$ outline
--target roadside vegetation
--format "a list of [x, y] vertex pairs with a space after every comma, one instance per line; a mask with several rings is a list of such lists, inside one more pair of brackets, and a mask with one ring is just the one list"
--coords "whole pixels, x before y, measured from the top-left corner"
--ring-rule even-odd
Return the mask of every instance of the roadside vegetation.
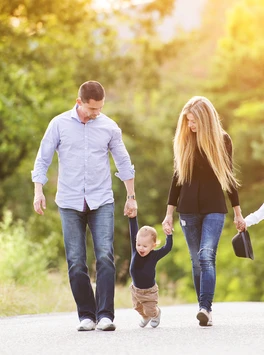
[[[136, 188], [139, 224], [154, 225], [159, 232], [160, 239], [164, 241], [161, 223], [165, 215], [167, 198], [173, 167], [172, 142], [180, 109], [192, 95], [205, 95], [212, 101], [220, 114], [223, 125], [233, 139], [236, 173], [242, 184], [239, 193], [243, 216], [258, 209], [263, 202], [264, 190], [264, 25], [264, 0], [209, 0], [205, 2], [199, 27], [187, 30], [176, 25], [174, 35], [165, 39], [160, 37], [158, 26], [172, 11], [178, 0], [156, 0], [150, 3], [128, 9], [117, 8], [111, 13], [98, 12], [93, 6], [94, 0], [44, 0], [15, 1], [1, 0], [0, 15], [0, 188], [0, 316], [37, 313], [73, 311], [75, 307], [68, 283], [60, 220], [54, 200], [57, 178], [57, 160], [56, 155], [48, 173], [49, 182], [43, 188], [48, 202], [44, 217], [36, 215], [33, 210], [33, 185], [31, 181], [31, 172], [41, 138], [50, 120], [59, 113], [69, 109], [74, 105], [76, 92], [81, 83], [90, 79], [101, 81], [107, 92], [104, 113], [116, 121], [122, 129], [124, 140], [136, 169]], [[264, 301], [264, 263], [264, 222], [249, 228], [256, 260], [236, 258], [230, 241], [236, 233], [231, 205], [227, 200], [229, 210], [218, 250], [216, 301]], [[157, 274], [162, 304], [196, 302], [191, 275], [191, 266], [185, 241], [175, 215], [174, 247], [171, 253], [158, 263]], [[115, 252], [117, 272], [116, 307], [131, 307], [130, 295], [128, 295], [130, 248], [127, 219], [123, 215], [125, 192], [123, 185], [114, 175], [115, 167], [112, 163], [115, 203]], [[95, 279], [91, 239], [87, 237], [88, 264], [92, 279]]]

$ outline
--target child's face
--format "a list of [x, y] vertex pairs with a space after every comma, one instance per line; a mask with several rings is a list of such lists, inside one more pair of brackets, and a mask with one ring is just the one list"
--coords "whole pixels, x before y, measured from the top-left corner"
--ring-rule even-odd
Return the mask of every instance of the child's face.
[[138, 235], [137, 237], [136, 244], [136, 249], [140, 256], [143, 257], [147, 256], [150, 252], [150, 251], [154, 249], [156, 245], [156, 243], [154, 243], [152, 236], [149, 235], [145, 236], [147, 235], [142, 236]]

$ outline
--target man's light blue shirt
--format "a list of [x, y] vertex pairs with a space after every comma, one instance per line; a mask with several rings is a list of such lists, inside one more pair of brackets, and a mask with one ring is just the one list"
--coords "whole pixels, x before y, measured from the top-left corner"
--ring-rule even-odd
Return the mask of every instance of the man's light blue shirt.
[[51, 120], [41, 142], [32, 173], [32, 181], [44, 184], [48, 181], [47, 176], [47, 172], [56, 150], [58, 157], [58, 163], [59, 165], [57, 191], [55, 201], [59, 207], [83, 211], [85, 199], [89, 209], [96, 209], [102, 205], [114, 202], [109, 156], [110, 151], [118, 171], [115, 175], [123, 181], [134, 178], [135, 174], [134, 166], [131, 163], [130, 157], [123, 142], [121, 130], [114, 121], [102, 113], [93, 120], [89, 120], [85, 125], [80, 120], [75, 106], [74, 108], [55, 117]]

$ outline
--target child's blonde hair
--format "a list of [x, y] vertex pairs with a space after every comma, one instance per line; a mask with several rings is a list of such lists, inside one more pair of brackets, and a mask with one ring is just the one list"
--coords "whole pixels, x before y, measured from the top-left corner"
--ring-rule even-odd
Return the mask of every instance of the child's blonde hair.
[[154, 244], [158, 245], [160, 244], [160, 240], [158, 239], [158, 235], [156, 229], [150, 226], [142, 226], [138, 231], [136, 238], [137, 237], [138, 239], [138, 236], [146, 237], [149, 236], [151, 237]]
[[[200, 152], [205, 155], [219, 182], [224, 190], [231, 192], [231, 187], [236, 187], [240, 186], [232, 171], [231, 158], [227, 151], [224, 139], [225, 132], [222, 128], [218, 113], [211, 102], [206, 98], [202, 96], [194, 96], [184, 106], [180, 114], [174, 138], [174, 171], [178, 178], [178, 184], [190, 183], [192, 176], [194, 163], [195, 151], [198, 148]], [[188, 126], [187, 114], [190, 113], [194, 116], [197, 129], [196, 133], [191, 132]]]

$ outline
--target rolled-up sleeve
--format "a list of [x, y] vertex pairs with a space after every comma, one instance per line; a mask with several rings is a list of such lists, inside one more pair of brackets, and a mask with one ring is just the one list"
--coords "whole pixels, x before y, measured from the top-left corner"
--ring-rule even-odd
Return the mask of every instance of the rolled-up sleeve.
[[132, 165], [131, 160], [126, 148], [122, 139], [122, 132], [120, 128], [116, 127], [113, 131], [112, 139], [111, 140], [109, 144], [109, 148], [114, 160], [116, 167], [118, 171], [114, 174], [122, 181], [124, 181], [132, 179], [135, 177], [135, 172], [134, 165]]
[[40, 145], [34, 165], [34, 169], [31, 171], [32, 181], [44, 185], [48, 182], [47, 173], [48, 169], [51, 163], [56, 149], [58, 145], [59, 140], [58, 135], [58, 131], [54, 120], [52, 120], [49, 125], [45, 133]]

